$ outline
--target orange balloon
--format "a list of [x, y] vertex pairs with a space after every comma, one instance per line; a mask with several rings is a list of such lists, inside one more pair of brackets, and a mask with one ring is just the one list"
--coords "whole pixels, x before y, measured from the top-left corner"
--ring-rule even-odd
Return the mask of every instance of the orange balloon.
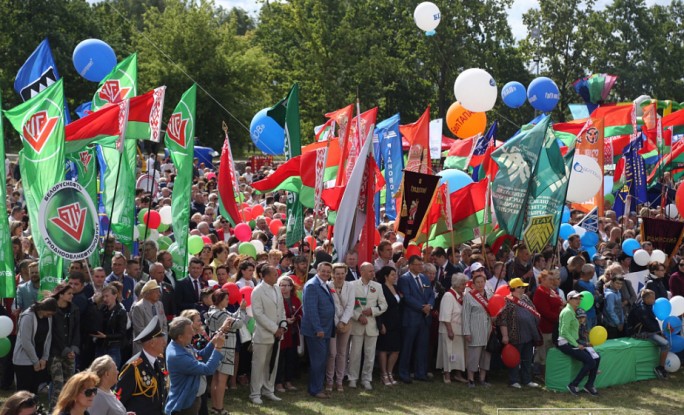
[[458, 101], [453, 103], [447, 111], [446, 120], [449, 130], [461, 139], [465, 139], [484, 133], [487, 122], [486, 114], [483, 112], [478, 113], [467, 110]]

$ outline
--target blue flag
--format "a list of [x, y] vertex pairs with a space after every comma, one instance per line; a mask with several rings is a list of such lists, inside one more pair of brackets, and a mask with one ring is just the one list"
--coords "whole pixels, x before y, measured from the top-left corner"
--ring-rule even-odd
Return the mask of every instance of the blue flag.
[[381, 169], [385, 170], [386, 191], [385, 206], [385, 215], [392, 220], [396, 219], [397, 215], [394, 195], [398, 192], [402, 181], [404, 164], [401, 136], [399, 131], [400, 115], [397, 113], [391, 117], [377, 124], [375, 131], [378, 137], [382, 163]]
[[[485, 154], [487, 150], [490, 145], [495, 145], [495, 139], [498, 129], [498, 124], [495, 120], [485, 135], [479, 138], [474, 147], [472, 156], [481, 156]], [[475, 182], [479, 181], [479, 171], [482, 165], [483, 164], [477, 164], [473, 169], [472, 178]]]
[[83, 103], [76, 108], [75, 111], [78, 117], [82, 118], [88, 115], [92, 112], [92, 101], [88, 101], [84, 103]]
[[[15, 81], [14, 86], [15, 91], [20, 95], [23, 101], [25, 101], [35, 96], [40, 92], [58, 81], [60, 78], [51, 50], [47, 37], [38, 46], [18, 71]], [[65, 124], [67, 124], [71, 121], [69, 112], [65, 98], [64, 106]]]
[[645, 162], [642, 156], [638, 153], [643, 144], [643, 138], [642, 136], [628, 144], [623, 152], [625, 159], [625, 184], [622, 189], [618, 192], [613, 208], [616, 213], [617, 217], [630, 213], [624, 211], [628, 194], [632, 196], [631, 200], [630, 211], [635, 211], [638, 204], [648, 203], [647, 184]]

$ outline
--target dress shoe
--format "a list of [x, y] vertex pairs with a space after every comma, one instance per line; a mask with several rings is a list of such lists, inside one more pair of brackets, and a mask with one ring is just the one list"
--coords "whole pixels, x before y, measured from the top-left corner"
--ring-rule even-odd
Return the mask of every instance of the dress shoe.
[[258, 405], [262, 405], [263, 403], [263, 401], [259, 398], [250, 398], [250, 400], [253, 404]]
[[270, 394], [268, 395], [263, 395], [263, 397], [269, 400], [274, 401], [282, 401], [282, 399], [278, 397], [274, 394]]
[[370, 382], [366, 381], [364, 381], [360, 383], [364, 389], [368, 391], [373, 390], [373, 388]]

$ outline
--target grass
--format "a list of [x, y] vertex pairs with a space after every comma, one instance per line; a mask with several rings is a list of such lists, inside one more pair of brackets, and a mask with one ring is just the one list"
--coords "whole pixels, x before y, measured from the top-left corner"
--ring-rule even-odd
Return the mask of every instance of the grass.
[[[323, 414], [327, 415], [346, 414], [401, 414], [420, 415], [443, 414], [496, 414], [503, 415], [524, 414], [528, 415], [557, 414], [615, 414], [664, 415], [681, 413], [684, 403], [682, 392], [684, 388], [684, 372], [672, 374], [667, 381], [653, 380], [601, 389], [599, 398], [590, 398], [586, 393], [574, 398], [568, 393], [556, 393], [551, 391], [527, 389], [517, 390], [506, 386], [506, 377], [502, 371], [493, 376], [492, 387], [486, 389], [481, 387], [470, 389], [465, 385], [457, 382], [443, 384], [440, 379], [430, 383], [418, 382], [408, 385], [401, 384], [390, 387], [383, 386], [376, 376], [373, 391], [346, 388], [344, 393], [333, 392], [333, 399], [319, 400], [308, 396], [306, 392], [305, 376], [295, 384], [300, 390], [277, 394], [284, 399], [280, 402], [264, 401], [264, 405], [259, 406], [249, 403], [247, 386], [240, 386], [237, 391], [226, 391], [226, 408], [233, 414], [288, 414], [304, 415]], [[499, 408], [547, 408], [534, 411], [529, 410], [505, 411]], [[10, 394], [4, 391], [0, 395], [0, 403]], [[590, 408], [613, 408], [613, 410], [599, 411]]]

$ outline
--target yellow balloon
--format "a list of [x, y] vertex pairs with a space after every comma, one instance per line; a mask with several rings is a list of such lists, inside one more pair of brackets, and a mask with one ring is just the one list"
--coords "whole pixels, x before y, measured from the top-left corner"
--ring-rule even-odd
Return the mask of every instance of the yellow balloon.
[[594, 326], [589, 333], [589, 339], [590, 343], [594, 346], [598, 346], [606, 342], [608, 336], [607, 331], [604, 327], [600, 326]]

